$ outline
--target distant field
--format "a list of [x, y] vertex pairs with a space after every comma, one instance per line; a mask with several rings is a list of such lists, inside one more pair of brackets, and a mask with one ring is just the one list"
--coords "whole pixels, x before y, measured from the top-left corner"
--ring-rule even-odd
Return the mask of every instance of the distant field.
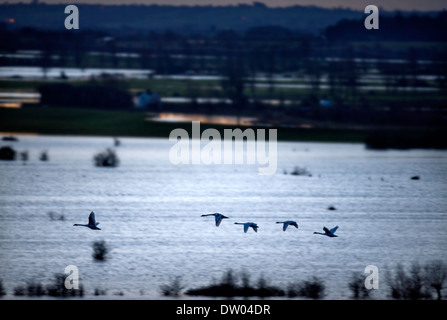
[[[123, 88], [127, 89], [133, 96], [139, 92], [148, 89], [158, 93], [162, 97], [204, 97], [223, 98], [224, 94], [221, 88], [220, 80], [191, 80], [169, 79], [128, 79], [130, 80], [120, 80], [119, 85]], [[400, 90], [396, 91], [384, 90], [363, 90], [357, 89], [357, 93], [355, 97], [349, 96], [345, 96], [344, 104], [357, 104], [362, 100], [366, 99], [372, 103], [401, 100], [406, 101], [423, 99], [427, 102], [432, 101], [443, 101], [447, 99], [447, 93], [444, 91], [434, 91], [428, 92], [409, 90]], [[304, 98], [310, 94], [316, 93], [310, 88], [297, 88], [275, 87], [275, 85], [287, 84], [288, 85], [298, 85], [309, 84], [298, 79], [294, 79], [287, 82], [277, 81], [271, 86], [265, 81], [257, 81], [257, 84], [263, 84], [265, 87], [254, 87], [247, 83], [245, 87], [245, 95], [254, 99], [265, 99], [292, 100], [298, 103]], [[0, 80], [0, 91], [19, 92], [37, 92], [38, 87], [43, 84], [62, 82], [74, 85], [84, 85], [89, 82], [86, 80], [71, 80], [67, 81], [55, 80], [22, 80], [18, 81], [8, 80]], [[320, 88], [317, 94], [323, 97], [331, 94], [329, 89]], [[370, 85], [384, 86], [380, 82], [367, 84]]]
[[[173, 129], [180, 128], [191, 131], [191, 123], [171, 123], [146, 121], [147, 114], [138, 112], [89, 110], [65, 108], [47, 108], [29, 107], [31, 108], [12, 109], [0, 108], [0, 132], [32, 133], [52, 135], [69, 135], [102, 136], [162, 137], [167, 138]], [[358, 130], [328, 129], [278, 128], [278, 139], [290, 141], [353, 142], [363, 142], [367, 132]], [[221, 125], [201, 124], [201, 129], [214, 128], [218, 130], [223, 134], [223, 129], [234, 127]]]

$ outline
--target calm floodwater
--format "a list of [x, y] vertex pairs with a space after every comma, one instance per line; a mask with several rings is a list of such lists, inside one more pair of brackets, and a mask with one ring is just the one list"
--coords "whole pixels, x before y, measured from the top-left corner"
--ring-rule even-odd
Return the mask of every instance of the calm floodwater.
[[[160, 299], [159, 285], [169, 283], [174, 276], [181, 276], [187, 289], [209, 284], [213, 278], [219, 280], [225, 270], [248, 271], [254, 282], [262, 275], [274, 285], [280, 286], [317, 276], [324, 280], [328, 299], [350, 299], [348, 285], [352, 272], [362, 273], [366, 266], [372, 264], [379, 268], [381, 285], [371, 297], [388, 298], [384, 274], [399, 262], [407, 265], [416, 260], [422, 263], [434, 259], [447, 260], [447, 201], [445, 195], [447, 184], [447, 153], [443, 151], [422, 150], [402, 151], [372, 151], [359, 144], [278, 143], [278, 170], [274, 176], [259, 176], [257, 165], [172, 165], [168, 158], [171, 141], [160, 139], [123, 138], [117, 152], [121, 162], [118, 168], [98, 168], [93, 166], [92, 155], [114, 145], [111, 137], [21, 137], [19, 142], [9, 143], [18, 151], [28, 150], [30, 158], [25, 164], [21, 161], [0, 161], [0, 277], [8, 294], [6, 298], [13, 298], [14, 287], [32, 280], [46, 284], [52, 281], [54, 273], [63, 273], [66, 265], [77, 265], [86, 294], [85, 299], [92, 298], [94, 288], [107, 289], [107, 298], [121, 291], [126, 298]], [[111, 249], [109, 261], [97, 262], [92, 259], [92, 241], [105, 240]], [[102, 231], [95, 231], [81, 227], [73, 227], [73, 223], [87, 223], [89, 210], [94, 210]], [[201, 214], [219, 212], [231, 217], [216, 228], [212, 217], [201, 218]], [[330, 228], [339, 225], [337, 239], [312, 234], [326, 226]], [[246, 235], [236, 222], [255, 221], [260, 227], [257, 234], [250, 230]], [[312, 177], [285, 175], [283, 171], [292, 171], [295, 166], [305, 167], [312, 173]], [[274, 223], [286, 219], [296, 219], [300, 227], [282, 231], [281, 225]], [[65, 215], [65, 221], [52, 221], [48, 215], [49, 210]], [[42, 162], [37, 158], [43, 150], [48, 150], [49, 162]], [[419, 175], [421, 180], [410, 180], [413, 175]], [[336, 211], [327, 210], [329, 205], [336, 206]]]

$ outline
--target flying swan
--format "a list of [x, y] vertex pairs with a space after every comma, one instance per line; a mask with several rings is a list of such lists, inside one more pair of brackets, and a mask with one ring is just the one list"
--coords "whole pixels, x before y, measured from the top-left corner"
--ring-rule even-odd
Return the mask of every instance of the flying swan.
[[260, 227], [255, 223], [251, 222], [241, 223], [235, 222], [235, 224], [239, 224], [244, 225], [244, 232], [246, 233], [250, 227], [253, 228], [254, 231], [257, 232], [257, 229]]
[[323, 229], [325, 232], [326, 233], [314, 232], [314, 234], [318, 234], [323, 235], [330, 237], [338, 237], [338, 236], [334, 234], [338, 228], [338, 226], [335, 227], [329, 230], [327, 227], [323, 227]]
[[89, 223], [87, 224], [74, 224], [74, 226], [82, 226], [87, 227], [94, 230], [102, 230], [96, 226], [100, 223], [95, 221], [95, 215], [93, 211], [92, 211], [89, 216]]
[[289, 225], [294, 226], [298, 229], [298, 225], [296, 221], [293, 221], [289, 220], [287, 221], [279, 222], [275, 222], [278, 224], [282, 223], [283, 225], [283, 231], [287, 231], [286, 230]]
[[201, 215], [201, 217], [208, 216], [215, 216], [215, 221], [216, 227], [218, 227], [222, 221], [223, 219], [230, 218], [219, 213], [213, 213], [211, 214], [205, 214]]

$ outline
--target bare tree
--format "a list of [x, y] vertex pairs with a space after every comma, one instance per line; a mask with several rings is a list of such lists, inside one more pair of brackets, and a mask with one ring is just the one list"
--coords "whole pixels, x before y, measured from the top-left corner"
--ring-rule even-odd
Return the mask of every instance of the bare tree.
[[183, 289], [185, 288], [183, 284], [180, 276], [177, 276], [171, 279], [169, 284], [160, 286], [160, 290], [163, 295], [164, 296], [168, 296], [179, 297]]
[[[391, 290], [391, 297], [395, 299], [405, 299], [412, 300], [427, 299], [431, 298], [431, 294], [429, 290], [427, 279], [427, 273], [425, 267], [423, 268], [418, 262], [413, 262], [410, 266], [407, 272], [400, 262], [396, 267], [394, 274], [388, 274], [387, 280]], [[428, 264], [425, 266], [432, 265], [433, 264]], [[437, 267], [433, 268], [437, 270]]]
[[432, 288], [436, 291], [438, 300], [441, 300], [442, 298], [441, 292], [446, 281], [447, 277], [447, 265], [443, 261], [439, 260], [436, 260], [429, 262], [424, 265], [424, 280], [427, 286]]
[[223, 70], [223, 79], [221, 82], [222, 91], [226, 97], [231, 100], [233, 107], [235, 107], [237, 111], [237, 119], [239, 124], [240, 121], [241, 112], [247, 104], [248, 100], [244, 92], [246, 83], [245, 61], [240, 55], [235, 58], [233, 57], [228, 57], [225, 66]]
[[42, 42], [42, 49], [40, 53], [39, 62], [39, 64], [42, 70], [44, 80], [45, 78], [46, 80], [49, 69], [53, 66], [52, 65], [53, 63], [52, 58], [54, 51], [54, 49], [52, 43], [48, 40], [46, 40]]
[[365, 299], [369, 297], [370, 290], [365, 287], [365, 281], [364, 274], [362, 274], [352, 273], [351, 280], [348, 285], [353, 294], [353, 298], [356, 299]]
[[413, 300], [420, 299], [425, 299], [431, 297], [425, 285], [424, 280], [423, 270], [421, 266], [418, 262], [413, 262], [410, 268], [410, 276], [407, 280], [407, 284], [406, 289], [407, 287], [408, 298]]

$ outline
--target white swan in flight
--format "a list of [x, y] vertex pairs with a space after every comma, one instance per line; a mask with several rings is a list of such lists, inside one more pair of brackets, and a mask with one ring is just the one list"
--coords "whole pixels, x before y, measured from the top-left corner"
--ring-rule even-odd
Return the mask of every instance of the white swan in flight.
[[282, 223], [283, 225], [283, 231], [287, 231], [286, 230], [289, 225], [294, 226], [298, 229], [298, 225], [296, 221], [293, 221], [289, 220], [287, 221], [279, 222], [275, 222], [278, 224]]
[[74, 226], [84, 226], [94, 230], [102, 230], [96, 226], [100, 223], [95, 221], [95, 215], [93, 211], [92, 211], [89, 216], [89, 223], [87, 224], [74, 224]]
[[255, 223], [251, 222], [241, 223], [235, 222], [235, 224], [239, 224], [244, 225], [244, 232], [246, 233], [250, 227], [253, 228], [254, 231], [257, 232], [257, 229], [260, 227]]
[[335, 233], [335, 232], [338, 228], [338, 226], [335, 227], [329, 230], [327, 227], [323, 227], [323, 229], [325, 232], [326, 233], [314, 232], [314, 234], [318, 234], [323, 235], [330, 237], [339, 237], [333, 233]]
[[201, 215], [201, 217], [208, 216], [215, 216], [215, 221], [216, 227], [218, 227], [224, 218], [225, 219], [229, 218], [229, 217], [222, 215], [224, 214], [217, 213], [213, 213], [211, 214], [205, 214]]

